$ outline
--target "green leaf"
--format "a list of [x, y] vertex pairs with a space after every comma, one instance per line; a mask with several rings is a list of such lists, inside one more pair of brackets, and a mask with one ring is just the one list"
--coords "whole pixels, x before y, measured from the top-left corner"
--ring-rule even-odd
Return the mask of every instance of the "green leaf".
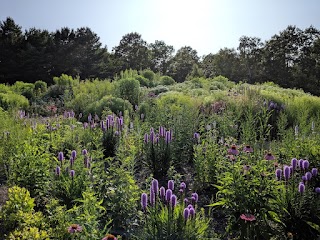
[[221, 201], [214, 203], [206, 206], [210, 207], [221, 206], [225, 204], [227, 202], [223, 201]]

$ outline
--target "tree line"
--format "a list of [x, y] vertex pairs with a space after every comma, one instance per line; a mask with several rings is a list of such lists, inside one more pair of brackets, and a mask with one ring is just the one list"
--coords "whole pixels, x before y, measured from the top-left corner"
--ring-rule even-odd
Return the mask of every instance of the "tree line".
[[320, 95], [320, 31], [312, 26], [302, 30], [293, 25], [289, 27], [262, 43], [261, 38], [244, 36], [239, 39], [239, 44], [237, 48], [228, 48], [220, 49], [217, 53], [213, 53], [200, 57], [195, 49], [189, 46], [182, 47], [176, 51], [171, 45], [167, 45], [164, 41], [157, 40], [153, 43], [147, 43], [139, 33], [134, 32], [124, 35], [117, 46], [110, 51], [101, 43], [97, 34], [87, 27], [72, 29], [64, 27], [54, 32], [33, 28], [24, 31], [12, 18], [8, 17], [0, 23], [0, 82], [11, 84], [17, 81], [21, 81], [34, 83], [39, 80], [52, 83], [53, 77], [65, 74], [83, 79], [97, 78], [102, 79], [112, 78], [122, 71], [130, 68], [136, 70], [150, 69], [161, 74], [171, 76], [178, 83], [194, 77], [204, 77], [211, 78], [222, 75], [235, 82], [261, 83], [271, 81], [283, 87], [292, 88], [299, 88], [316, 95]]

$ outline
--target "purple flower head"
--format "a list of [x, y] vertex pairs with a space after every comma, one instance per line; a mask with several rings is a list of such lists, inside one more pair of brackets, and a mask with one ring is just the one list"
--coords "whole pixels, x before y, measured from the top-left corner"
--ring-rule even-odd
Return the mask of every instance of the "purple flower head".
[[72, 156], [70, 159], [70, 166], [72, 167], [74, 164], [75, 160]]
[[301, 183], [300, 183], [298, 187], [298, 191], [301, 193], [303, 193], [305, 190], [305, 185]]
[[277, 180], [281, 180], [282, 170], [280, 169], [276, 169], [276, 174]]
[[193, 208], [193, 206], [194, 205], [190, 204], [187, 206], [189, 209]]
[[317, 176], [318, 172], [318, 169], [316, 168], [312, 168], [311, 172], [313, 176]]
[[243, 152], [252, 153], [253, 152], [253, 148], [249, 145], [246, 145], [243, 150]]
[[92, 119], [92, 117], [91, 112], [88, 116], [88, 122], [91, 123]]
[[165, 136], [165, 141], [167, 144], [171, 142], [171, 135], [170, 131], [166, 131]]
[[63, 161], [64, 160], [64, 156], [63, 152], [59, 152], [58, 155], [58, 159], [59, 161]]
[[71, 155], [72, 158], [75, 159], [76, 159], [77, 153], [75, 150], [72, 150]]
[[170, 199], [170, 203], [171, 207], [175, 207], [177, 203], [177, 199], [176, 195], [173, 194]]
[[320, 187], [316, 187], [315, 190], [316, 193], [320, 194]]
[[148, 197], [146, 193], [142, 193], [141, 198], [141, 206], [144, 211], [145, 211], [147, 207]]
[[144, 136], [144, 143], [147, 144], [149, 140], [149, 135], [146, 133]]
[[155, 205], [155, 197], [156, 199], [155, 193], [152, 189], [151, 187], [150, 190], [150, 205], [153, 206]]
[[168, 189], [171, 189], [173, 192], [174, 188], [174, 181], [173, 180], [169, 180], [168, 183]]
[[160, 187], [160, 197], [163, 198], [165, 197], [166, 193], [165, 188], [164, 187]]
[[293, 173], [293, 166], [289, 166], [290, 170], [290, 175], [294, 174]]
[[310, 172], [306, 172], [305, 174], [307, 181], [310, 181], [312, 177], [312, 173]]
[[190, 216], [193, 217], [195, 216], [195, 209], [194, 208], [190, 208], [189, 210], [190, 212]]
[[197, 204], [198, 200], [198, 194], [196, 193], [192, 193], [192, 197], [195, 203], [196, 202]]
[[161, 126], [159, 128], [159, 134], [161, 137], [165, 137], [166, 131], [165, 127]]
[[165, 198], [167, 202], [169, 202], [171, 198], [172, 194], [172, 190], [171, 189], [167, 189], [166, 192]]
[[305, 176], [304, 174], [301, 178], [303, 182], [306, 182], [307, 180], [306, 174]]
[[190, 212], [189, 208], [185, 208], [183, 214], [184, 219], [187, 220], [189, 218]]
[[239, 150], [238, 152], [236, 145], [234, 143], [229, 150], [228, 148], [228, 154], [234, 155], [238, 155], [239, 154]]
[[269, 151], [264, 157], [265, 160], [274, 160], [275, 158]]
[[187, 205], [189, 201], [186, 197], [184, 200], [184, 204]]
[[185, 190], [186, 188], [186, 184], [183, 182], [181, 182], [180, 185], [180, 189]]
[[284, 166], [284, 168], [283, 172], [285, 180], [288, 181], [290, 177], [290, 170], [289, 166]]
[[86, 122], [83, 123], [83, 128], [86, 129], [88, 128], [88, 123]]
[[87, 155], [88, 153], [87, 149], [83, 149], [82, 151], [82, 155]]
[[200, 134], [196, 132], [195, 131], [193, 138], [196, 139], [196, 140], [199, 144], [200, 138]]
[[309, 168], [309, 161], [308, 160], [304, 160], [302, 163], [302, 167], [305, 171], [306, 170]]
[[294, 171], [297, 167], [298, 161], [296, 158], [295, 158], [294, 157], [291, 161], [291, 165], [293, 168]]
[[155, 194], [158, 194], [159, 188], [158, 180], [157, 179], [153, 179], [151, 185], [152, 185], [152, 189]]
[[82, 227], [80, 225], [76, 224], [72, 224], [67, 228], [68, 232], [73, 234], [74, 233], [81, 232], [82, 231]]
[[75, 170], [70, 170], [70, 175], [73, 179], [75, 175]]
[[119, 131], [115, 131], [114, 135], [115, 133], [115, 136], [119, 136], [120, 132], [119, 134]]
[[60, 176], [61, 172], [61, 170], [59, 166], [57, 166], [55, 170], [55, 174], [58, 176]]

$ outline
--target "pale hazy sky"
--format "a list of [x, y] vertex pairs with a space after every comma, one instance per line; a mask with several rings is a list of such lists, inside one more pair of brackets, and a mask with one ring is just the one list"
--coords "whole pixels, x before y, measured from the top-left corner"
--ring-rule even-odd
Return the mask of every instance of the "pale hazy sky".
[[159, 40], [163, 40], [168, 44], [173, 45], [176, 51], [183, 46], [189, 46], [198, 51], [199, 56], [211, 53], [215, 53], [222, 47], [237, 48], [239, 38], [244, 35], [255, 37], [259, 37], [264, 41], [283, 30], [289, 25], [294, 25], [303, 29], [312, 25], [320, 30], [320, 0], [207, 0], [51, 0], [1, 0], [0, 9], [0, 22], [10, 15], [24, 30], [33, 27], [54, 31], [66, 26], [71, 28], [90, 27], [99, 37], [103, 45], [107, 45], [109, 51], [118, 44], [123, 35], [132, 32], [137, 32], [141, 34], [143, 39], [149, 43]]

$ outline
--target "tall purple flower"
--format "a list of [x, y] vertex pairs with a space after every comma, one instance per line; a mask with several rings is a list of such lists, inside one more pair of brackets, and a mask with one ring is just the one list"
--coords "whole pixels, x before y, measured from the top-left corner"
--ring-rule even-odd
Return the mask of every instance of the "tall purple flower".
[[153, 192], [157, 195], [159, 190], [159, 186], [158, 181], [157, 179], [153, 179], [151, 184], [152, 186], [152, 188]]
[[299, 192], [302, 193], [305, 191], [305, 185], [302, 183], [300, 183], [298, 189]]
[[316, 168], [312, 168], [311, 172], [313, 176], [317, 176], [318, 172], [318, 169]]
[[276, 169], [276, 174], [277, 180], [281, 180], [282, 170], [280, 169]]
[[276, 158], [271, 154], [273, 153], [268, 152], [264, 157], [265, 160], [273, 160]]
[[174, 188], [174, 181], [173, 180], [169, 180], [168, 183], [168, 189], [171, 189], [173, 192]]
[[148, 197], [146, 193], [142, 193], [141, 198], [141, 206], [144, 211], [145, 211], [147, 207]]
[[301, 178], [303, 182], [306, 182], [307, 180], [306, 174], [305, 176], [304, 174]]
[[72, 167], [74, 164], [75, 159], [72, 157], [70, 159], [70, 166]]
[[190, 212], [189, 208], [185, 208], [183, 214], [184, 219], [187, 220], [189, 218]]
[[177, 199], [176, 195], [173, 194], [170, 199], [170, 203], [171, 207], [175, 207], [177, 203]]
[[284, 166], [284, 168], [283, 172], [285, 180], [288, 181], [290, 177], [290, 170], [289, 166]]
[[146, 133], [144, 136], [144, 143], [147, 144], [149, 140], [149, 135]]
[[295, 158], [294, 157], [291, 161], [291, 165], [293, 168], [294, 171], [297, 167], [298, 161], [296, 158]]
[[196, 204], [198, 201], [198, 194], [196, 193], [192, 193], [192, 199]]
[[164, 198], [166, 194], [166, 191], [164, 187], [160, 187], [160, 195], [161, 199], [165, 199]]
[[171, 189], [167, 189], [166, 192], [165, 199], [168, 203], [170, 201], [172, 194], [172, 190]]
[[88, 153], [87, 149], [83, 149], [82, 151], [82, 155], [87, 155]]
[[73, 179], [75, 175], [75, 170], [70, 170], [70, 175]]
[[190, 213], [190, 216], [193, 217], [195, 216], [195, 209], [193, 207], [189, 209]]
[[193, 137], [199, 144], [200, 140], [200, 134], [196, 132], [195, 132]]
[[171, 135], [170, 131], [166, 131], [165, 136], [165, 141], [167, 144], [171, 142], [171, 136], [169, 135]]
[[59, 161], [63, 161], [64, 160], [64, 156], [63, 152], [59, 152], [58, 155], [58, 159]]
[[186, 184], [183, 182], [181, 182], [180, 185], [180, 189], [185, 190], [186, 188]]
[[234, 143], [229, 150], [228, 148], [228, 154], [234, 155], [238, 155], [239, 154], [239, 150], [238, 152], [236, 145]]
[[305, 170], [307, 170], [309, 167], [309, 161], [308, 160], [304, 160], [302, 164], [302, 168]]
[[61, 172], [61, 170], [59, 166], [57, 166], [55, 170], [55, 174], [58, 176], [60, 176]]
[[316, 193], [320, 194], [320, 187], [316, 187], [315, 190]]
[[150, 205], [153, 206], [155, 205], [155, 201], [156, 197], [155, 193], [152, 189], [151, 187], [150, 190]]
[[305, 174], [307, 181], [310, 181], [312, 177], [312, 173], [310, 172], [306, 172]]
[[76, 150], [72, 150], [71, 155], [72, 158], [75, 159], [76, 159], [77, 154]]
[[305, 160], [301, 159], [299, 160], [298, 161], [298, 165], [300, 169], [303, 169], [303, 161]]

